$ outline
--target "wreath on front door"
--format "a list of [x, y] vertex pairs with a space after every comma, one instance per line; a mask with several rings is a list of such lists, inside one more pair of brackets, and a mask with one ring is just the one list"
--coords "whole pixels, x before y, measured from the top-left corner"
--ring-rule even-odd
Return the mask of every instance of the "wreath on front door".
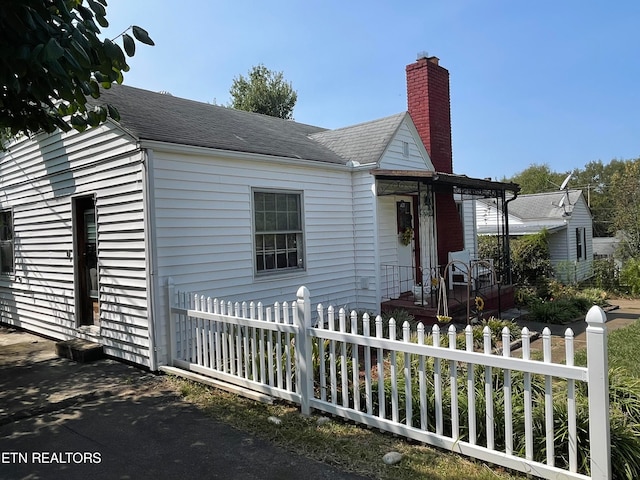
[[410, 227], [406, 227], [402, 232], [400, 236], [400, 241], [402, 245], [407, 246], [410, 244], [413, 238], [414, 232], [412, 228]]

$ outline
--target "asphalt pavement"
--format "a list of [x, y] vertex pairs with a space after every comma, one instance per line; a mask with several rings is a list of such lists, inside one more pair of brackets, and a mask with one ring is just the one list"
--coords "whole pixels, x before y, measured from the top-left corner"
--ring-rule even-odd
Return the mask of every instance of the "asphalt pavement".
[[184, 401], [166, 387], [158, 375], [109, 359], [87, 363], [78, 363], [55, 356], [55, 342], [31, 334], [0, 326], [0, 480], [70, 479], [235, 479], [311, 479], [353, 480], [363, 478], [336, 469], [330, 466], [287, 451], [208, 417], [195, 406]]

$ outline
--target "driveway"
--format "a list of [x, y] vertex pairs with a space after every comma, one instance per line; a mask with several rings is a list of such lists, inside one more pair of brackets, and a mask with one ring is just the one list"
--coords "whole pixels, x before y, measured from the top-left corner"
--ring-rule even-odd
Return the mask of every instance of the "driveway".
[[287, 479], [304, 477], [308, 479], [357, 479], [361, 477], [339, 471], [329, 466], [286, 451], [205, 416], [194, 406], [183, 401], [157, 376], [133, 367], [109, 359], [83, 364], [56, 357], [53, 341], [0, 326], [0, 479], [188, 479], [199, 478], [250, 479]]

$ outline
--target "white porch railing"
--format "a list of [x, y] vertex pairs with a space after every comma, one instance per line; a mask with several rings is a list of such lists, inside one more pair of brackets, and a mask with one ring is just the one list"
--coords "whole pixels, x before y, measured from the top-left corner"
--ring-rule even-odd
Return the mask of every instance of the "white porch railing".
[[[304, 415], [316, 409], [429, 444], [544, 478], [610, 479], [609, 410], [605, 315], [599, 307], [593, 307], [587, 315], [588, 368], [573, 366], [573, 334], [569, 328], [565, 334], [566, 364], [552, 363], [550, 331], [543, 332], [544, 352], [542, 361], [530, 359], [529, 331], [522, 330], [522, 357], [512, 357], [509, 347], [497, 353], [492, 348], [489, 328], [484, 329], [482, 348], [474, 349], [472, 327], [465, 328], [463, 340], [457, 340], [455, 328], [450, 327], [445, 334], [435, 325], [430, 336], [421, 323], [414, 332], [407, 323], [399, 327], [392, 318], [385, 326], [380, 316], [374, 318], [317, 306], [315, 315], [317, 326], [313, 327], [309, 291], [301, 286], [295, 301], [266, 307], [259, 303], [232, 304], [188, 293], [177, 293], [169, 282], [171, 359], [174, 366], [300, 404]], [[589, 436], [591, 477], [582, 470], [578, 456], [578, 434], [576, 424], [576, 382], [586, 382], [589, 394]], [[567, 411], [566, 440], [562, 446], [567, 465], [556, 465], [554, 427], [561, 420], [554, 417], [554, 401], [563, 396]], [[533, 423], [534, 409], [544, 409], [544, 431]], [[537, 460], [533, 446], [545, 444], [546, 458]], [[502, 333], [503, 345], [509, 345], [510, 333], [506, 328]], [[539, 397], [544, 405], [534, 404]]]

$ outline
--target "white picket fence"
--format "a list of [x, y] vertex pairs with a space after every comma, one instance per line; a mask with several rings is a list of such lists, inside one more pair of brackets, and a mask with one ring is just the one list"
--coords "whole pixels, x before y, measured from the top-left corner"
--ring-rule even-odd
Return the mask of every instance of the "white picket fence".
[[[304, 415], [315, 409], [495, 464], [544, 478], [607, 479], [611, 475], [608, 384], [605, 314], [599, 307], [593, 307], [587, 315], [588, 368], [573, 365], [573, 334], [569, 328], [565, 335], [566, 363], [552, 363], [551, 336], [547, 328], [543, 333], [543, 360], [530, 360], [530, 331], [522, 329], [522, 356], [512, 357], [510, 348], [492, 349], [490, 329], [484, 328], [482, 348], [474, 350], [472, 327], [465, 329], [462, 349], [457, 346], [455, 327], [451, 326], [445, 334], [435, 325], [428, 333], [420, 323], [414, 332], [407, 323], [399, 327], [392, 318], [385, 326], [381, 317], [373, 318], [318, 305], [313, 316], [308, 288], [300, 287], [295, 301], [266, 306], [259, 303], [232, 303], [184, 292], [176, 292], [170, 280], [168, 287], [169, 296], [171, 357], [173, 366], [299, 404]], [[581, 468], [578, 452], [576, 397], [577, 382], [585, 382], [589, 393], [589, 477]], [[554, 405], [560, 395], [566, 403], [566, 420], [563, 447], [567, 465], [556, 466], [554, 430], [561, 419], [554, 418]], [[544, 428], [534, 425], [535, 409], [544, 409]], [[510, 345], [511, 331], [503, 329], [502, 345]], [[536, 459], [536, 451], [543, 443], [546, 453], [545, 460]], [[534, 403], [540, 397], [544, 405]]]

